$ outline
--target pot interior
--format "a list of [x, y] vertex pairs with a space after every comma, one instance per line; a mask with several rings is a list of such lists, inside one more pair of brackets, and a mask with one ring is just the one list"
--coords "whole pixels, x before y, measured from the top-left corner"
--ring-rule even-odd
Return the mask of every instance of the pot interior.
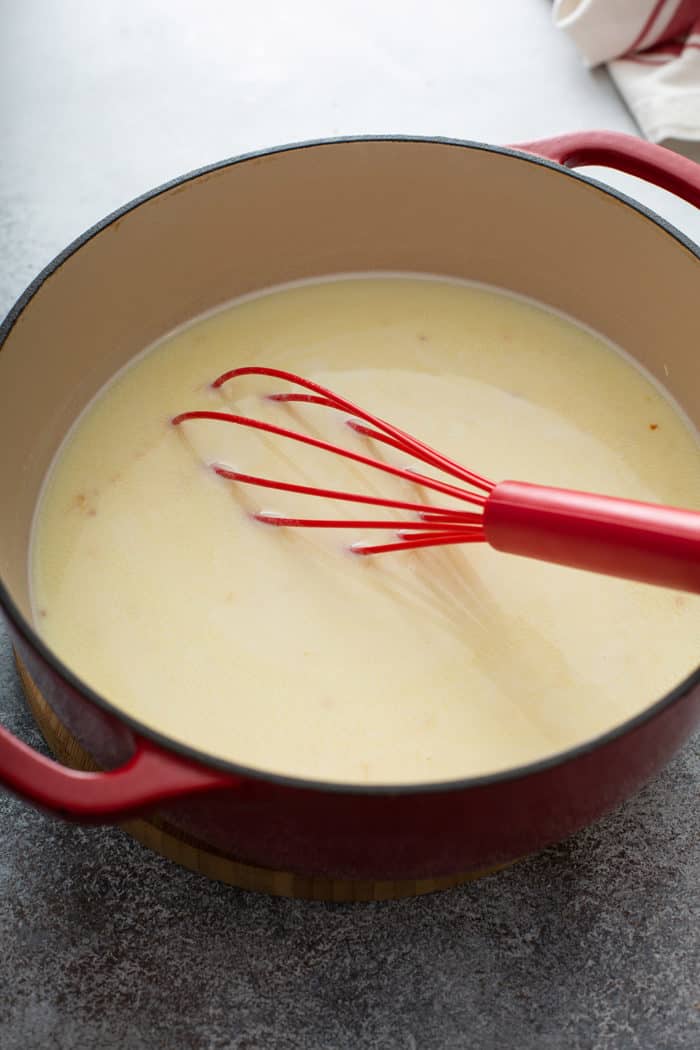
[[68, 427], [101, 386], [134, 355], [169, 330], [222, 303], [253, 290], [292, 280], [335, 273], [380, 270], [432, 273], [480, 281], [530, 297], [582, 321], [633, 355], [667, 388], [694, 421], [700, 424], [700, 372], [697, 367], [696, 324], [700, 261], [693, 251], [661, 226], [598, 187], [531, 160], [483, 148], [438, 142], [358, 140], [294, 148], [230, 163], [179, 182], [105, 223], [46, 275], [7, 332], [0, 359], [0, 479], [5, 497], [0, 506], [0, 573], [9, 593], [27, 619], [30, 615], [27, 569], [32, 518], [45, 473]]

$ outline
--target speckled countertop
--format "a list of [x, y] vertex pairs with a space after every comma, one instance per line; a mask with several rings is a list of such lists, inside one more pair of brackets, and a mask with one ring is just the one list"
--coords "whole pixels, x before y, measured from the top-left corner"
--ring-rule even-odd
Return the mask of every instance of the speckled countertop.
[[[462, 1050], [689, 1050], [700, 1045], [700, 836], [698, 818], [700, 747], [697, 737], [650, 786], [597, 826], [496, 876], [440, 895], [398, 902], [341, 906], [291, 901], [242, 893], [179, 869], [112, 829], [85, 829], [55, 822], [0, 792], [0, 1049], [288, 1050]], [[0, 0], [0, 232], [0, 310], [3, 314], [37, 271], [76, 234], [132, 196], [183, 171], [235, 153], [283, 141], [359, 132], [434, 133], [499, 142], [522, 141], [588, 126], [635, 130], [604, 73], [586, 73], [570, 47], [550, 26], [547, 0], [395, 2], [235, 2], [146, 0], [126, 6], [114, 0]], [[24, 705], [6, 636], [0, 633], [0, 722], [40, 748], [41, 742]], [[613, 177], [699, 240], [698, 214], [658, 192]]]

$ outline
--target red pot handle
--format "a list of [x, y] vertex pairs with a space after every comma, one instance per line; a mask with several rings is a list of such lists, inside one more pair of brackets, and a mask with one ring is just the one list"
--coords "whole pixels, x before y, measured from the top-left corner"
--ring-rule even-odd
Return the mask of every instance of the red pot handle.
[[239, 785], [241, 780], [233, 775], [204, 767], [189, 759], [171, 754], [142, 738], [137, 738], [135, 752], [125, 765], [109, 772], [89, 772], [70, 769], [37, 752], [5, 729], [0, 726], [0, 783], [25, 799], [62, 817], [88, 823], [113, 823], [149, 809], [159, 803], [219, 788], [231, 788]]
[[671, 192], [695, 206], [700, 208], [700, 165], [690, 159], [654, 144], [630, 135], [609, 131], [586, 131], [567, 134], [548, 139], [515, 145], [514, 149], [544, 157], [570, 168], [575, 168], [584, 165], [595, 165], [609, 167], [643, 179]]

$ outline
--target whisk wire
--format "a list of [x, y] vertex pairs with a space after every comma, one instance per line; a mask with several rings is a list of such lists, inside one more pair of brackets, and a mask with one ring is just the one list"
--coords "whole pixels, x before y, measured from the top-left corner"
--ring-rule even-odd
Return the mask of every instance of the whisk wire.
[[[383, 434], [399, 442], [402, 450], [488, 493], [496, 486], [494, 482], [464, 467], [393, 425], [370, 413], [325, 387], [289, 371], [259, 366], [248, 366], [226, 371], [212, 382], [212, 389], [219, 389], [231, 380], [248, 375], [257, 375], [280, 379], [311, 391], [317, 397], [309, 403], [322, 404], [350, 414], [377, 428]], [[289, 401], [298, 400], [306, 396], [295, 394], [271, 394], [268, 399]]]
[[477, 492], [424, 474], [411, 468], [396, 466], [309, 435], [258, 419], [236, 413], [213, 410], [196, 410], [180, 413], [171, 420], [175, 426], [194, 419], [224, 422], [258, 430], [328, 452], [479, 508], [479, 513], [403, 500], [390, 499], [267, 478], [235, 470], [223, 463], [213, 463], [212, 468], [219, 477], [243, 484], [355, 503], [414, 512], [417, 520], [391, 520], [319, 519], [282, 515], [272, 511], [261, 511], [253, 515], [260, 522], [278, 527], [389, 529], [396, 533], [397, 541], [389, 544], [356, 543], [350, 547], [355, 553], [366, 555], [417, 547], [484, 540], [482, 509], [493, 486], [492, 482], [462, 467], [401, 430], [316, 383], [282, 370], [253, 366], [226, 371], [211, 383], [215, 390], [232, 380], [247, 375], [259, 375], [285, 380], [312, 392], [271, 393], [265, 399], [279, 403], [306, 403], [348, 413], [347, 425], [359, 435], [378, 441], [481, 490]]

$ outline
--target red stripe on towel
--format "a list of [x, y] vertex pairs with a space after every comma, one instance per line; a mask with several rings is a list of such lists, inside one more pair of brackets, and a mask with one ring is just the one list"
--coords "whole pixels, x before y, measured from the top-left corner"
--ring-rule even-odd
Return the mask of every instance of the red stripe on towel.
[[[655, 24], [666, 4], [666, 0], [658, 0], [654, 6], [638, 35], [629, 46], [628, 53], [635, 51], [644, 40]], [[678, 13], [677, 11], [673, 16], [674, 20]], [[678, 0], [682, 4], [686, 0]]]
[[681, 0], [681, 3], [663, 34], [663, 39], [667, 40], [679, 35], [684, 35], [689, 32], [691, 33], [696, 31], [696, 26], [700, 30], [700, 0]]

